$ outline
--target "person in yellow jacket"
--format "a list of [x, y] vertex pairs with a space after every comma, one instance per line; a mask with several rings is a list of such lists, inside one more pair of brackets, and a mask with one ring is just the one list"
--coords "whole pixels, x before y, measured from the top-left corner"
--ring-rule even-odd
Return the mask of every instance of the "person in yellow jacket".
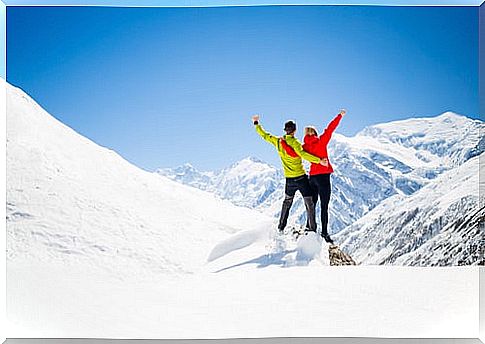
[[294, 198], [296, 191], [300, 191], [303, 197], [307, 215], [307, 222], [308, 226], [307, 230], [316, 232], [315, 207], [312, 198], [313, 193], [309, 183], [308, 177], [303, 167], [302, 158], [313, 163], [318, 163], [326, 166], [328, 163], [326, 158], [322, 159], [304, 151], [300, 142], [294, 136], [297, 130], [295, 122], [291, 121], [286, 122], [284, 127], [285, 135], [281, 137], [278, 137], [266, 132], [260, 124], [260, 115], [253, 115], [252, 120], [257, 133], [266, 141], [273, 145], [276, 149], [280, 157], [282, 163], [286, 181], [285, 186], [285, 197], [282, 206], [278, 227], [280, 233], [283, 232], [287, 224], [289, 214]]

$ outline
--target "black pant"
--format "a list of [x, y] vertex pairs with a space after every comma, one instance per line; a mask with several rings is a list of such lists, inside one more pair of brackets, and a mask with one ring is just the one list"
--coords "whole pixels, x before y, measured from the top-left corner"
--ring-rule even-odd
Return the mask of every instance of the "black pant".
[[319, 174], [317, 175], [312, 175], [309, 180], [313, 195], [312, 194], [312, 199], [315, 206], [319, 198], [321, 203], [321, 219], [322, 229], [321, 236], [328, 235], [328, 209], [331, 193], [331, 189], [330, 174]]
[[309, 230], [316, 231], [315, 211], [315, 207], [313, 201], [313, 193], [307, 175], [302, 176], [293, 178], [286, 178], [285, 191], [285, 199], [284, 199], [278, 227], [280, 231], [283, 231], [287, 224], [289, 214], [293, 201], [296, 191], [300, 191], [303, 197], [307, 213], [307, 222]]

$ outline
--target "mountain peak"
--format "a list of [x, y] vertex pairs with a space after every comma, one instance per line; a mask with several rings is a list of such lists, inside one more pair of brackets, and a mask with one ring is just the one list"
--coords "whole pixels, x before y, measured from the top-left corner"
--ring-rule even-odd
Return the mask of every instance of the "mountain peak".
[[439, 115], [426, 117], [420, 116], [416, 116], [404, 119], [402, 119], [386, 122], [376, 124], [365, 127], [362, 131], [366, 131], [368, 128], [383, 127], [388, 127], [400, 125], [417, 125], [420, 123], [437, 123], [442, 121], [446, 119], [457, 121], [473, 121], [473, 119], [463, 115], [451, 111], [447, 111]]
[[413, 117], [406, 119], [387, 122], [368, 126], [358, 133], [357, 136], [366, 136], [379, 137], [383, 136], [404, 137], [416, 136], [421, 137], [433, 135], [438, 135], [445, 139], [447, 135], [456, 136], [456, 126], [462, 127], [473, 127], [477, 125], [477, 120], [456, 113], [451, 111], [447, 111], [437, 116], [431, 117]]
[[234, 163], [227, 168], [222, 171], [225, 173], [242, 173], [245, 171], [259, 171], [261, 172], [270, 170], [272, 171], [276, 169], [273, 166], [265, 162], [258, 158], [251, 156], [242, 159]]
[[191, 163], [187, 162], [179, 166], [179, 168], [190, 170], [196, 170], [196, 169]]
[[258, 163], [267, 164], [267, 163], [260, 159], [256, 157], [252, 156], [247, 156], [249, 157], [244, 158], [237, 163], [246, 162]]
[[454, 112], [450, 111], [446, 111], [440, 115], [436, 116], [436, 118], [444, 118], [457, 119], [461, 119], [466, 118], [466, 116], [458, 114]]

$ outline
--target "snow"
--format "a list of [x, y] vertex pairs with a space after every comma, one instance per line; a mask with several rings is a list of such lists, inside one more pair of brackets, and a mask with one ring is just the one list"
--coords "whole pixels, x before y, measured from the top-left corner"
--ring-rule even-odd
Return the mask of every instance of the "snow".
[[79, 266], [72, 267], [30, 264], [26, 266], [9, 267], [7, 283], [8, 299], [8, 337], [59, 338], [198, 338], [313, 337], [321, 336], [423, 338], [472, 338], [477, 336], [478, 293], [476, 287], [477, 271], [471, 269], [451, 268], [446, 269], [393, 267], [384, 269], [376, 267], [323, 267], [315, 270], [312, 266], [294, 266], [286, 268], [272, 265], [255, 269], [248, 265], [239, 269], [228, 270], [218, 273], [201, 273], [187, 276], [182, 279], [169, 279], [165, 277], [149, 282], [132, 279], [120, 281], [110, 279]]
[[336, 133], [333, 138], [337, 144], [342, 144], [348, 146], [351, 152], [357, 155], [363, 153], [375, 152], [392, 158], [403, 163], [403, 164], [412, 168], [427, 167], [433, 167], [432, 163], [423, 161], [417, 157], [413, 148], [396, 145], [389, 141], [380, 140], [377, 138], [369, 136], [365, 136], [361, 134], [354, 137], [349, 137]]
[[321, 253], [322, 243], [322, 239], [315, 233], [309, 233], [300, 237], [297, 243], [297, 253], [296, 260], [298, 261], [309, 262], [316, 258], [318, 258]]
[[[288, 237], [281, 239], [283, 250], [274, 245], [274, 218], [246, 207], [239, 207], [211, 193], [177, 183], [170, 179], [135, 167], [111, 150], [99, 146], [64, 125], [51, 116], [22, 91], [7, 84], [7, 313], [10, 331], [6, 337], [196, 338], [306, 336], [473, 337], [476, 331], [477, 294], [473, 283], [462, 283], [476, 278], [476, 270], [453, 269], [428, 269], [357, 267], [328, 267], [327, 246], [324, 242], [320, 250], [310, 236], [298, 242]], [[245, 169], [258, 162], [246, 161]], [[260, 172], [275, 170], [262, 166]], [[408, 290], [421, 290], [418, 294], [410, 294]]]
[[215, 242], [241, 230], [266, 223], [270, 226], [272, 219], [250, 209], [237, 207], [208, 193], [188, 187], [137, 168], [112, 151], [99, 146], [68, 128], [48, 114], [21, 91], [9, 86], [7, 96], [8, 111], [7, 121], [7, 255], [10, 262], [24, 259], [50, 262], [54, 260], [72, 264], [82, 264], [118, 275], [129, 274], [151, 275], [155, 272], [184, 274], [193, 273], [202, 267]]
[[248, 246], [261, 241], [268, 239], [270, 234], [271, 228], [270, 226], [260, 226], [262, 227], [253, 230], [243, 231], [239, 232], [218, 244], [213, 248], [207, 260], [210, 262], [223, 256], [231, 252], [242, 249]]
[[211, 253], [208, 261], [211, 263], [206, 266], [206, 271], [219, 272], [229, 270], [251, 267], [260, 268], [274, 266], [284, 267], [286, 268], [296, 266], [306, 266], [310, 265], [317, 268], [329, 265], [328, 256], [328, 245], [322, 243], [321, 239], [314, 233], [300, 236], [298, 239], [290, 233], [282, 234], [273, 230], [276, 226], [275, 224], [272, 228], [261, 227], [254, 230], [237, 233], [216, 245]]
[[[429, 265], [458, 265], [462, 259], [466, 258], [466, 245], [471, 242], [485, 240], [485, 232], [478, 230], [478, 223], [473, 222], [467, 225], [465, 230], [466, 234], [458, 231], [458, 225], [466, 223], [473, 217], [479, 222], [479, 192], [478, 188], [479, 178], [479, 161], [480, 157], [476, 156], [453, 170], [446, 172], [412, 195], [397, 195], [385, 200], [369, 213], [338, 234], [335, 238], [350, 254], [353, 258], [364, 264]], [[427, 253], [427, 259], [422, 260], [423, 251]]]
[[224, 199], [228, 199], [236, 205], [252, 208], [261, 208], [260, 205], [269, 201], [268, 197], [280, 187], [282, 175], [281, 171], [253, 157], [248, 157], [220, 171], [197, 171], [191, 164], [186, 164], [172, 169], [168, 168], [162, 169], [158, 169], [157, 173], [179, 182], [204, 190], [209, 191]]

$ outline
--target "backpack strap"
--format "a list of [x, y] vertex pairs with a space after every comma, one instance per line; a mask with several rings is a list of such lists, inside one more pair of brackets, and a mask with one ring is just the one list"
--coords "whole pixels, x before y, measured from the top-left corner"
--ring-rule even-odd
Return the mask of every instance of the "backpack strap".
[[299, 157], [299, 156], [291, 146], [289, 146], [283, 138], [280, 138], [280, 142], [283, 148], [288, 155], [295, 158], [295, 157]]

